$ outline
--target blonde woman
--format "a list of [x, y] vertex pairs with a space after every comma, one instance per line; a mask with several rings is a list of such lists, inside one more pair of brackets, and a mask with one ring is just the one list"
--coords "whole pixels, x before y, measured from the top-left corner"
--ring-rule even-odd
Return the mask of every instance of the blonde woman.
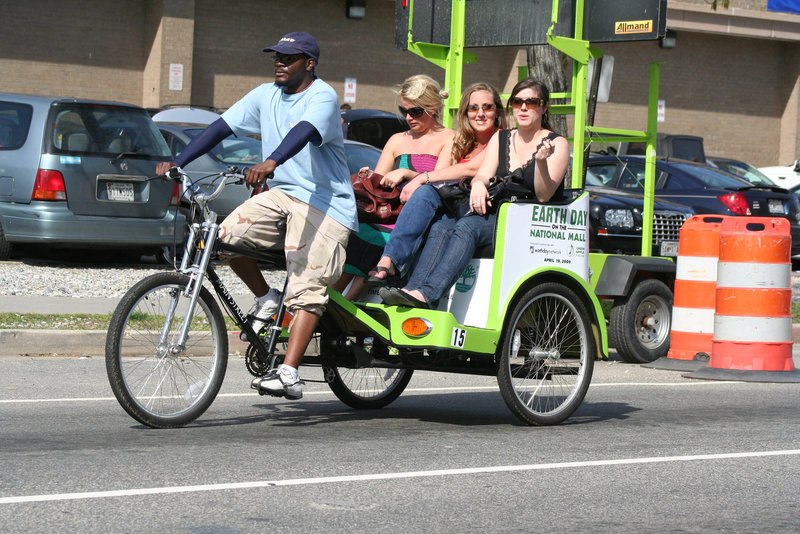
[[[451, 129], [444, 127], [441, 122], [444, 100], [448, 95], [433, 78], [425, 75], [416, 75], [404, 80], [399, 89], [399, 111], [409, 125], [409, 130], [395, 134], [386, 143], [374, 170], [383, 176], [382, 185], [389, 187], [404, 187], [408, 181], [421, 173], [434, 170], [444, 147], [451, 143], [454, 133]], [[352, 280], [352, 285], [345, 296], [355, 298], [363, 290], [365, 277], [378, 260], [394, 225], [384, 225], [359, 222], [359, 232], [351, 235], [347, 249], [347, 257], [343, 276], [332, 288], [343, 291]]]
[[437, 189], [443, 185], [457, 182], [464, 178], [474, 176], [483, 160], [484, 150], [495, 131], [506, 127], [505, 115], [499, 94], [491, 85], [484, 83], [475, 83], [464, 89], [456, 118], [456, 132], [454, 138], [444, 149], [438, 161], [436, 170], [416, 175], [402, 190], [401, 199], [405, 204], [381, 258], [370, 274], [366, 284], [373, 286], [383, 286], [392, 277], [406, 275], [414, 257], [420, 248], [429, 227], [443, 203]]

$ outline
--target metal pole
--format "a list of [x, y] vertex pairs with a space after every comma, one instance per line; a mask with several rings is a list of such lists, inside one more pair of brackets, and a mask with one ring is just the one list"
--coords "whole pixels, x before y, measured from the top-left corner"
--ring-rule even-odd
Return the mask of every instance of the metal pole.
[[453, 127], [454, 122], [461, 96], [463, 63], [464, 57], [466, 0], [452, 0], [450, 44], [446, 59], [445, 78], [445, 89], [449, 91], [449, 96], [445, 103], [445, 108], [442, 119], [445, 126]]
[[660, 63], [655, 62], [650, 64], [648, 111], [648, 118], [645, 165], [645, 175], [642, 244], [642, 256], [652, 256], [652, 243], [654, 208], [654, 196], [656, 173], [657, 116], [659, 85]]

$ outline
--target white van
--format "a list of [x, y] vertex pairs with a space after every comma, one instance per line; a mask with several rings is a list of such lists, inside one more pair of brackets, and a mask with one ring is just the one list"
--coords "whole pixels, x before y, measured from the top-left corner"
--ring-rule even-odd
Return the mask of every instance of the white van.
[[778, 166], [764, 167], [757, 169], [760, 171], [772, 180], [778, 186], [788, 189], [800, 184], [800, 160], [796, 160], [793, 164], [785, 166]]

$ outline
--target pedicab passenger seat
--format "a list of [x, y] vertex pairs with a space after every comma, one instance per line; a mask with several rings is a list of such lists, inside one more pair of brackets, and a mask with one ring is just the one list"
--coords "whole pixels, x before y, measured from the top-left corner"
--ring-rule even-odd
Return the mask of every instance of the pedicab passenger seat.
[[[571, 203], [583, 193], [584, 189], [562, 189], [559, 196], [559, 191], [547, 202], [541, 203], [533, 199], [523, 199], [517, 200], [514, 202], [525, 204], [535, 203], [549, 205], [566, 205]], [[473, 258], [482, 259], [492, 259], [494, 256], [495, 242], [497, 234], [495, 227], [492, 243], [488, 245], [479, 248], [473, 253]], [[494, 222], [496, 227], [497, 221]]]

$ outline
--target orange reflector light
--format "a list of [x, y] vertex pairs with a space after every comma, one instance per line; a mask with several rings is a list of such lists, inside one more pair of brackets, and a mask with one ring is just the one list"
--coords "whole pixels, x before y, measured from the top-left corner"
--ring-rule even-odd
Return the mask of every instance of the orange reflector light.
[[409, 318], [402, 323], [401, 330], [407, 335], [413, 337], [418, 337], [426, 335], [432, 330], [432, 324], [425, 319], [419, 318]]

